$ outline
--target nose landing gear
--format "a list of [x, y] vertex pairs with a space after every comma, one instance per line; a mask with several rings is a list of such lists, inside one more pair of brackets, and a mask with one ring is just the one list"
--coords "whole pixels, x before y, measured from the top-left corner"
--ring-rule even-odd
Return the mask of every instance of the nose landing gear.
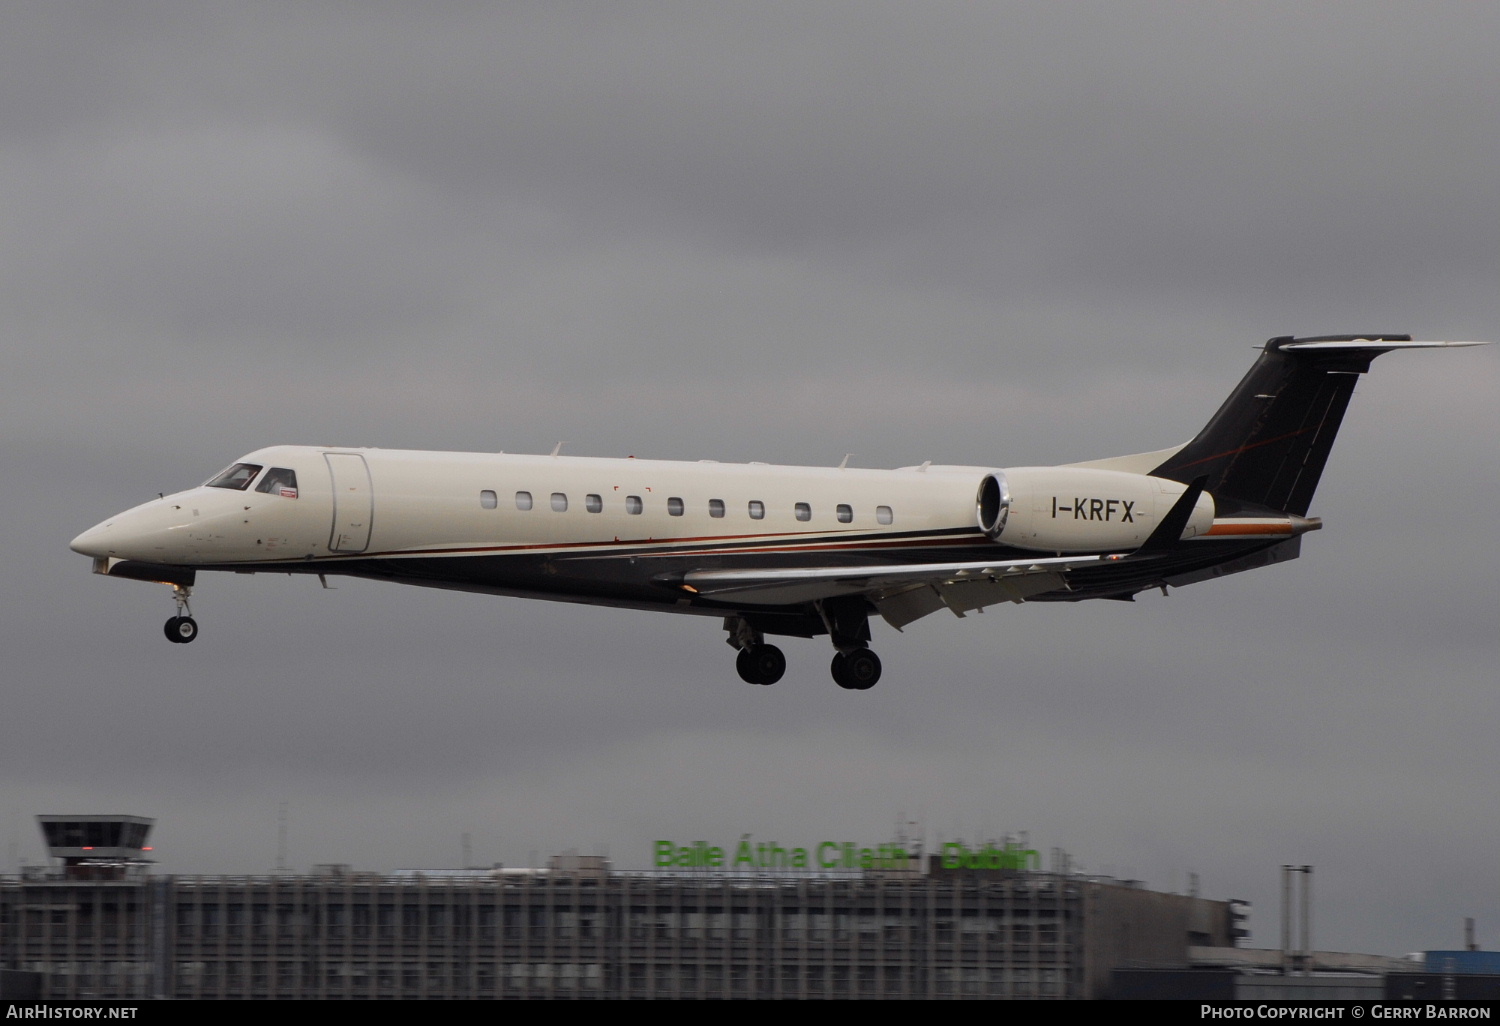
[[173, 585], [173, 597], [179, 614], [167, 620], [164, 626], [164, 634], [170, 642], [183, 644], [192, 642], [199, 634], [198, 626], [192, 616], [188, 600], [191, 594], [191, 588], [183, 585]]

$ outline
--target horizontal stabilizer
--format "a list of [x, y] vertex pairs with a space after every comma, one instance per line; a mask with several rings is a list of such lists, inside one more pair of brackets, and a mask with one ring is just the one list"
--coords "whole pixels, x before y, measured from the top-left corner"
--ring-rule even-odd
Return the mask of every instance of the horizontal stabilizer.
[[1364, 350], [1376, 355], [1398, 349], [1418, 349], [1481, 346], [1491, 344], [1485, 341], [1429, 341], [1395, 337], [1384, 339], [1378, 338], [1346, 338], [1312, 339], [1287, 343], [1280, 347], [1285, 351], [1333, 351]]

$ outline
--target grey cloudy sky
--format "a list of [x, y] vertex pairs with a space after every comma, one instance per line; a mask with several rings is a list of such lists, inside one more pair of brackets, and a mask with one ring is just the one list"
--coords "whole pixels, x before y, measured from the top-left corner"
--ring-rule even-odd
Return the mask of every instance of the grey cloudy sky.
[[1497, 349], [1388, 355], [1361, 385], [1312, 512], [1326, 519], [1298, 562], [1127, 604], [1020, 606], [875, 632], [887, 675], [875, 692], [848, 695], [827, 680], [827, 642], [790, 640], [788, 678], [771, 690], [742, 684], [715, 621], [301, 579], [203, 577], [193, 603], [205, 634], [191, 647], [165, 643], [166, 589], [94, 577], [66, 541], [118, 509], [198, 482], [245, 451], [274, 442], [548, 452], [805, 463], [1030, 465], [1161, 448], [1196, 432], [1270, 335], [1400, 330], [1431, 338], [1500, 338], [1500, 7], [1465, 3], [616, 3], [77, 3], [8, 3], [0, 36], [0, 284], [9, 577], [0, 750], [2, 868], [40, 858], [34, 813], [115, 811], [156, 817], [161, 865], [172, 872], [263, 872], [275, 862], [278, 804], [287, 804], [292, 865], [457, 866], [467, 832], [475, 861], [518, 864], [572, 846], [643, 866], [652, 840], [885, 841], [904, 819], [934, 843], [1021, 831], [1096, 870], [1256, 901], [1255, 942], [1276, 941], [1277, 866], [1316, 864], [1318, 946], [1390, 952], [1459, 945], [1462, 916], [1477, 916], [1484, 946], [1500, 946], [1496, 548], [1500, 359]]

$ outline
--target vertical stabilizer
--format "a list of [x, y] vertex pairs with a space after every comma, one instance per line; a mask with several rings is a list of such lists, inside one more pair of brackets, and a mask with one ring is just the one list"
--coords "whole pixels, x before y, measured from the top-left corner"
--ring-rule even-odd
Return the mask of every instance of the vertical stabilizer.
[[1478, 343], [1412, 341], [1411, 336], [1381, 334], [1269, 339], [1259, 358], [1219, 410], [1195, 438], [1154, 470], [1154, 475], [1186, 483], [1207, 476], [1206, 490], [1222, 503], [1225, 498], [1305, 516], [1358, 377], [1367, 371], [1373, 358], [1394, 349], [1443, 347]]

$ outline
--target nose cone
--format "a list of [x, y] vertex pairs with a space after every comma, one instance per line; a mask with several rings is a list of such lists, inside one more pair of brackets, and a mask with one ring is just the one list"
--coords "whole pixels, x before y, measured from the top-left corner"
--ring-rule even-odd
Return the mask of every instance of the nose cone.
[[170, 563], [189, 555], [192, 547], [191, 528], [196, 512], [182, 498], [189, 493], [180, 493], [121, 512], [74, 538], [70, 544], [72, 550], [96, 559], [109, 557], [163, 563]]
[[111, 521], [106, 521], [80, 534], [70, 542], [70, 547], [73, 551], [94, 558], [104, 558], [114, 554], [111, 550], [113, 532]]

